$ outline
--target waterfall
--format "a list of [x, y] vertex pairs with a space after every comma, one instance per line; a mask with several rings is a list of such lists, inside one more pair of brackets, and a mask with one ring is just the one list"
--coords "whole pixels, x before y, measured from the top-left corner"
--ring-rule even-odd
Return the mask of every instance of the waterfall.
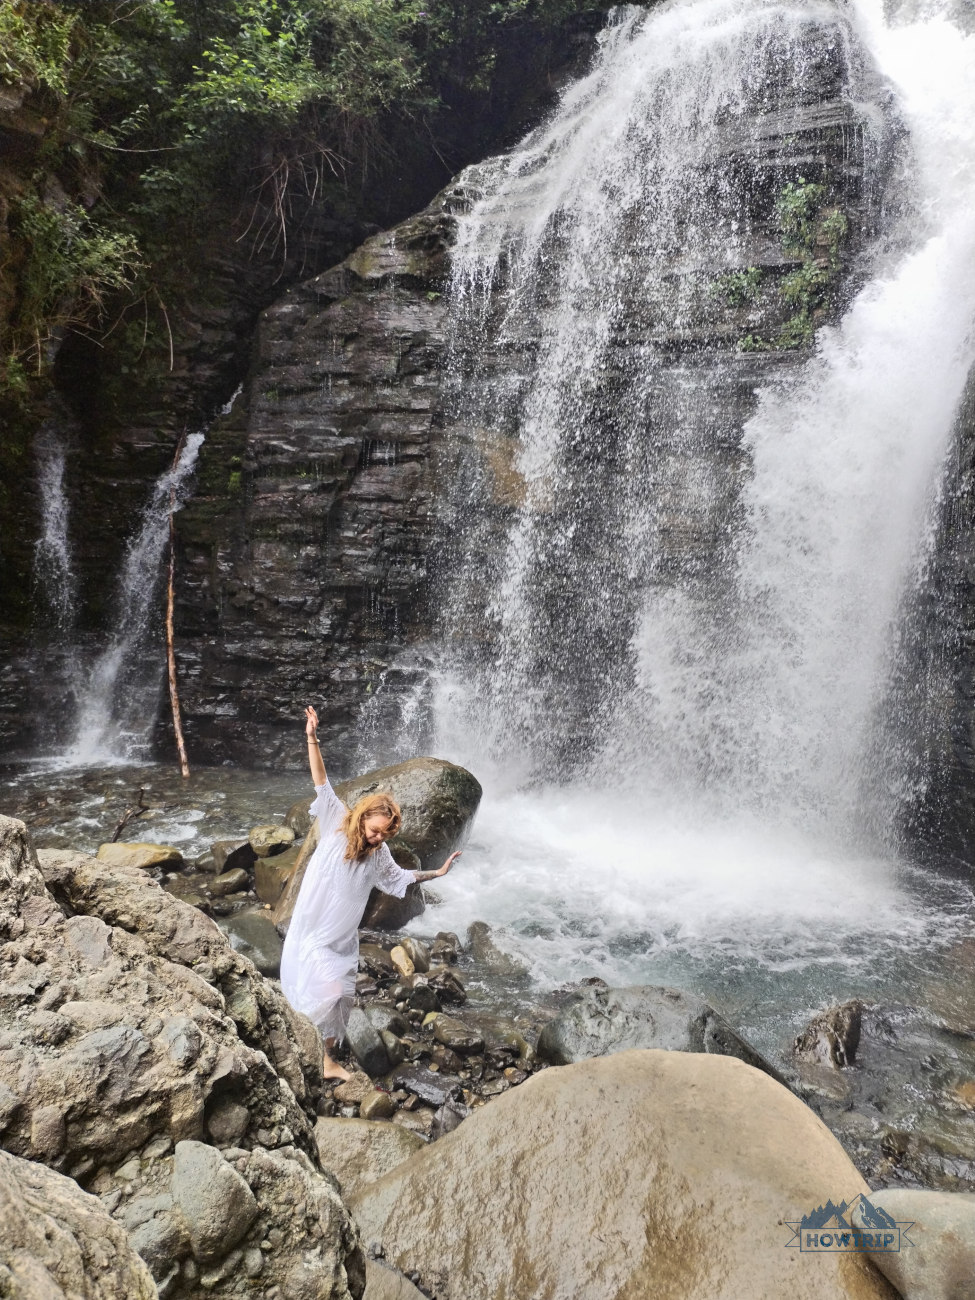
[[[457, 487], [449, 509], [436, 715], [439, 750], [487, 775], [492, 793], [482, 827], [491, 860], [477, 881], [479, 909], [534, 936], [534, 958], [554, 934], [590, 955], [617, 936], [646, 930], [658, 944], [680, 937], [839, 961], [852, 926], [911, 933], [911, 911], [884, 861], [897, 851], [888, 834], [908, 765], [885, 735], [899, 619], [926, 560], [954, 415], [975, 353], [975, 43], [939, 14], [886, 22], [881, 0], [856, 0], [849, 6], [782, 0], [685, 0], [651, 10], [618, 10], [590, 73], [566, 91], [554, 116], [509, 154], [464, 174], [471, 209], [460, 217], [453, 264], [452, 466]], [[797, 284], [781, 254], [782, 198], [817, 201], [819, 221], [842, 233], [852, 211], [869, 238], [838, 323], [820, 327], [811, 354], [770, 353], [759, 331]], [[842, 157], [831, 177], [805, 134], [825, 122]], [[813, 322], [799, 315], [774, 325], [779, 340]], [[800, 273], [830, 266], [821, 242]], [[900, 117], [909, 143], [897, 152]]]
[[115, 631], [106, 649], [101, 652], [88, 674], [85, 690], [80, 698], [74, 736], [65, 758], [73, 765], [137, 760], [147, 758], [163, 669], [161, 654], [146, 664], [146, 649], [169, 531], [170, 512], [181, 507], [205, 434], [195, 433], [186, 438], [176, 464], [157, 478], [139, 527], [126, 549], [115, 598]]
[[73, 568], [68, 531], [69, 505], [64, 483], [66, 452], [60, 441], [50, 440], [38, 456], [38, 482], [40, 499], [41, 531], [35, 546], [34, 570], [37, 585], [51, 614], [56, 632], [62, 639], [71, 633], [75, 619], [77, 595], [77, 579]]

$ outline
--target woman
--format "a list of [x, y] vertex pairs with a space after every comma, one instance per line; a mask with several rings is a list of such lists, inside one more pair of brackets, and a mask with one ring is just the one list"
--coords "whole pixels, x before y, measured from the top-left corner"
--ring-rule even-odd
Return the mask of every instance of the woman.
[[329, 784], [317, 740], [318, 716], [310, 705], [305, 712], [310, 769], [317, 795], [309, 810], [319, 820], [320, 840], [306, 868], [282, 953], [281, 978], [283, 990], [291, 1005], [308, 1016], [321, 1030], [325, 1043], [324, 1078], [347, 1079], [349, 1075], [330, 1055], [344, 1033], [353, 1000], [358, 959], [358, 927], [372, 887], [402, 898], [410, 884], [446, 875], [460, 852], [452, 853], [439, 870], [413, 872], [399, 868], [385, 842], [401, 828], [400, 808], [389, 794], [373, 794], [360, 799], [349, 812]]

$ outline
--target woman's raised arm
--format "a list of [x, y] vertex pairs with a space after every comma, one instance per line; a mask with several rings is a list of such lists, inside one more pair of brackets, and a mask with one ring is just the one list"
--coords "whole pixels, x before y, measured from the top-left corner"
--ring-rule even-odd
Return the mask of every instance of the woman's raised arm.
[[306, 732], [310, 770], [313, 782], [316, 787], [324, 785], [327, 779], [326, 771], [317, 739], [318, 716], [313, 707], [307, 706], [305, 711], [306, 721]]

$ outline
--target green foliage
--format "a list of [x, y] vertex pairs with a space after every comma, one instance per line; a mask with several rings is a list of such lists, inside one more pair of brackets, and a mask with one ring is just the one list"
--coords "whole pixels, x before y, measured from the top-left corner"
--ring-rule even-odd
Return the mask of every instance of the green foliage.
[[7, 383], [15, 382], [27, 358], [40, 371], [44, 344], [56, 330], [69, 325], [85, 325], [101, 319], [109, 294], [131, 287], [142, 265], [137, 243], [131, 235], [99, 225], [80, 206], [66, 201], [56, 205], [30, 192], [12, 205], [11, 230], [26, 254], [18, 278], [19, 293], [6, 375]]
[[48, 191], [36, 177], [27, 180], [8, 217], [0, 302], [15, 304], [1, 323], [12, 336], [0, 346], [0, 355], [41, 364], [44, 340], [66, 325], [95, 325], [113, 293], [124, 294], [140, 276], [149, 312], [159, 316], [192, 278], [196, 247], [222, 222], [256, 257], [285, 266], [290, 228], [323, 197], [339, 220], [357, 211], [352, 192], [383, 149], [391, 117], [418, 123], [457, 90], [481, 94], [490, 83], [500, 44], [513, 27], [550, 28], [589, 5], [577, 0], [318, 0], [73, 0], [0, 0], [0, 81], [26, 87], [47, 125], [35, 166], [68, 195], [85, 195], [84, 203], [47, 204]]
[[747, 305], [754, 301], [759, 292], [762, 279], [762, 269], [753, 266], [744, 271], [730, 272], [717, 278], [713, 283], [712, 292], [721, 297], [731, 306], [737, 308]]
[[779, 228], [783, 236], [783, 244], [788, 252], [801, 252], [808, 248], [815, 237], [816, 219], [826, 193], [825, 186], [807, 181], [800, 176], [797, 181], [786, 183], [776, 200], [776, 212]]
[[68, 89], [67, 81], [70, 64], [70, 48], [75, 19], [73, 15], [61, 13], [51, 5], [28, 2], [24, 0], [0, 0], [0, 80], [14, 86], [23, 85], [30, 89], [45, 89], [63, 97]]
[[779, 290], [782, 300], [795, 310], [779, 331], [776, 342], [779, 348], [792, 349], [806, 346], [813, 338], [817, 313], [829, 306], [833, 299], [836, 277], [841, 265], [841, 248], [848, 229], [848, 220], [839, 208], [826, 205], [827, 190], [824, 185], [809, 182], [801, 177], [785, 185], [776, 202], [776, 214], [785, 250], [800, 259], [800, 265], [781, 279]]

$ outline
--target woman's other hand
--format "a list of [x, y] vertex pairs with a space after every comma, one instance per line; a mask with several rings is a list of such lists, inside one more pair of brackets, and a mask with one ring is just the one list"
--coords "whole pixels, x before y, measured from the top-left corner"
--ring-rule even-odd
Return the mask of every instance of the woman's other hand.
[[306, 726], [306, 735], [312, 739], [316, 738], [317, 728], [319, 724], [318, 716], [315, 710], [312, 706], [307, 706], [305, 710]]
[[438, 877], [442, 877], [448, 873], [457, 858], [461, 857], [461, 851], [454, 851], [447, 859], [439, 870], [434, 874]]

